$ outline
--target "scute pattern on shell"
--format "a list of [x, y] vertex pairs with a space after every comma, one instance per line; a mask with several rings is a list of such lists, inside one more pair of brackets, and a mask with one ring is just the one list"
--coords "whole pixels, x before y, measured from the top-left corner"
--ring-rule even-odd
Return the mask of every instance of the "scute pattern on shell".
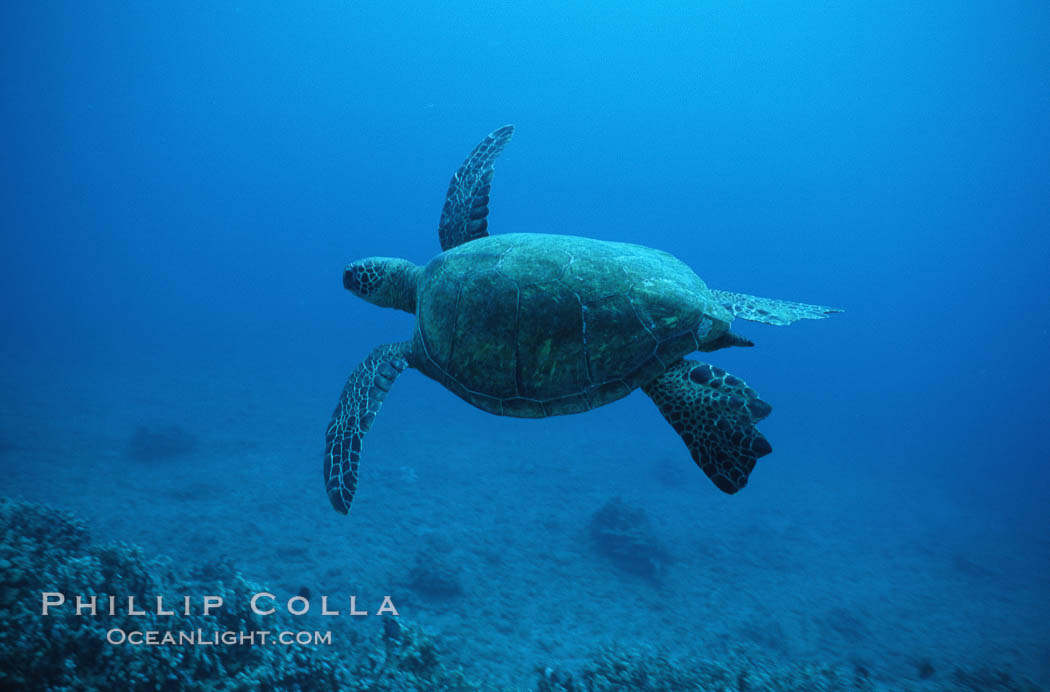
[[664, 372], [675, 361], [725, 332], [732, 317], [709, 293], [705, 284], [685, 265], [667, 253], [640, 246], [567, 236], [528, 234], [509, 234], [478, 239], [438, 256], [426, 268], [418, 302], [413, 365], [479, 408], [500, 415], [539, 417], [582, 412], [620, 398]]

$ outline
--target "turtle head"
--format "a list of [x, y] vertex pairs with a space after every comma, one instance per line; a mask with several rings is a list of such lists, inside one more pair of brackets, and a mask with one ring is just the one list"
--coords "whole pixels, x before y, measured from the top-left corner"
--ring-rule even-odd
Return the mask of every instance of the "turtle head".
[[357, 296], [380, 307], [391, 307], [415, 314], [417, 287], [421, 268], [413, 263], [403, 259], [383, 257], [370, 257], [352, 262], [346, 266], [343, 275], [343, 286]]

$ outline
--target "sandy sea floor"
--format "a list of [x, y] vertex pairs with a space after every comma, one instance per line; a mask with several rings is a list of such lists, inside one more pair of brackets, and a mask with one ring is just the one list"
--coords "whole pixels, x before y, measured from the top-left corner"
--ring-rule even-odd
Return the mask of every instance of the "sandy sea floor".
[[[323, 494], [320, 466], [321, 434], [341, 382], [328, 374], [277, 381], [207, 364], [171, 373], [147, 362], [62, 372], [25, 370], [6, 376], [0, 494], [69, 509], [87, 519], [95, 541], [122, 540], [181, 561], [229, 560], [248, 577], [284, 596], [306, 589], [340, 599], [352, 593], [371, 611], [389, 594], [402, 615], [434, 631], [468, 672], [494, 683], [517, 686], [534, 681], [537, 667], [573, 669], [600, 643], [648, 643], [715, 656], [730, 647], [754, 647], [776, 657], [817, 660], [863, 667], [877, 680], [920, 685], [919, 664], [931, 663], [935, 682], [960, 665], [1004, 670], [1050, 687], [1050, 539], [1038, 526], [1021, 527], [988, 508], [976, 510], [962, 498], [883, 477], [862, 450], [837, 460], [850, 474], [827, 473], [833, 464], [815, 455], [839, 452], [774, 442], [775, 453], [761, 462], [746, 490], [733, 498], [717, 492], [654, 409], [642, 396], [585, 415], [532, 422], [500, 419], [477, 412], [418, 375], [402, 378], [368, 439], [357, 498], [348, 518], [332, 512]], [[594, 512], [615, 497], [647, 513], [652, 536], [673, 559], [655, 580], [625, 571], [596, 550], [588, 529]], [[193, 452], [182, 458], [143, 461], [128, 457], [128, 439], [141, 424], [181, 426], [198, 441]], [[419, 574], [445, 576], [463, 589], [457, 596], [421, 592]], [[361, 619], [355, 627], [379, 627], [375, 617]]]

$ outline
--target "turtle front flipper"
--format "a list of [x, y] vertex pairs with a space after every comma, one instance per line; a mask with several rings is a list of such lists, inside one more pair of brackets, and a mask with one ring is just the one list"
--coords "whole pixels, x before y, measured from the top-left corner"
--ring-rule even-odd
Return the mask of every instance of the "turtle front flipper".
[[732, 494], [744, 487], [757, 459], [773, 451], [768, 441], [754, 426], [771, 412], [771, 407], [740, 379], [708, 364], [683, 358], [643, 388], [688, 447], [694, 460], [720, 490]]
[[487, 235], [487, 220], [490, 185], [494, 174], [493, 165], [495, 160], [510, 140], [514, 129], [512, 125], [506, 125], [494, 131], [478, 144], [451, 178], [439, 224], [439, 237], [442, 250], [448, 250], [464, 243]]
[[411, 341], [377, 346], [349, 376], [327, 429], [324, 463], [324, 475], [326, 491], [334, 508], [344, 514], [348, 512], [356, 490], [360, 457], [363, 440], [369, 430], [387, 394], [398, 376], [408, 365]]
[[710, 291], [719, 303], [732, 312], [734, 316], [747, 320], [778, 326], [788, 325], [802, 319], [822, 319], [833, 313], [843, 312], [840, 309], [776, 299], [764, 298], [741, 293], [717, 290]]

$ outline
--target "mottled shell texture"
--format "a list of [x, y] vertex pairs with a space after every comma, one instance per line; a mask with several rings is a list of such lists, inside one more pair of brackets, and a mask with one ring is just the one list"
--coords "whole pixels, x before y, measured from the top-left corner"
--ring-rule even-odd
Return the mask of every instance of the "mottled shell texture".
[[665, 371], [672, 363], [726, 332], [732, 315], [714, 300], [703, 281], [687, 266], [668, 253], [636, 245], [557, 235], [508, 234], [477, 239], [438, 255], [426, 266], [418, 294], [414, 365], [464, 399], [491, 413], [523, 417], [541, 417], [586, 411], [622, 397]]

